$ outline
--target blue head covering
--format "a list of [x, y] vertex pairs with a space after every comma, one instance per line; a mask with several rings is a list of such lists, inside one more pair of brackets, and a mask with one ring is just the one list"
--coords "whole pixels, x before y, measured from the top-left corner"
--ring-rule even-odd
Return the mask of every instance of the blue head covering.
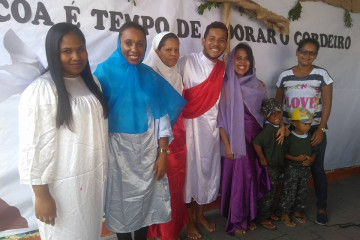
[[142, 63], [143, 59], [136, 65], [129, 64], [121, 52], [120, 42], [118, 37], [118, 44], [117, 48], [109, 58], [98, 66], [94, 74], [99, 80], [101, 84], [103, 93], [107, 100], [110, 109], [109, 118], [109, 132], [115, 132], [137, 134], [146, 132], [148, 128], [147, 109], [156, 120], [167, 114], [168, 114], [173, 126], [185, 106], [186, 102], [169, 83], [150, 67]]

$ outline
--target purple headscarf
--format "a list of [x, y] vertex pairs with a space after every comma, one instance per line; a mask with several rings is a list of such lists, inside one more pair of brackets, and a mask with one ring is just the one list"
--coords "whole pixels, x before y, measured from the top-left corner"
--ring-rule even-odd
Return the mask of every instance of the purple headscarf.
[[[252, 73], [246, 75], [240, 78], [237, 77], [234, 70], [234, 61], [236, 49], [239, 45], [243, 46], [246, 45], [251, 49], [249, 45], [245, 43], [239, 43], [232, 51], [227, 62], [224, 80], [219, 105], [219, 111], [217, 120], [218, 122], [217, 127], [221, 127], [224, 128], [229, 139], [231, 148], [235, 158], [239, 158], [246, 155], [245, 131], [244, 120], [244, 104], [260, 125], [263, 126], [264, 119], [261, 110], [261, 105], [263, 100], [267, 99], [265, 87], [258, 80], [255, 73], [255, 60], [253, 60], [253, 66]], [[224, 147], [222, 142], [222, 154], [224, 157]]]

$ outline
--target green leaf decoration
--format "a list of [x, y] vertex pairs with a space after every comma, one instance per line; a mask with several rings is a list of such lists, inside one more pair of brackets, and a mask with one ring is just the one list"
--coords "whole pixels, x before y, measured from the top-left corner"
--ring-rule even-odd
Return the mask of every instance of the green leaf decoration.
[[288, 17], [289, 21], [294, 21], [298, 20], [301, 16], [302, 10], [302, 6], [299, 1], [298, 1], [296, 5], [291, 9], [290, 9], [288, 13]]
[[212, 7], [219, 8], [221, 4], [220, 2], [205, 2], [207, 3], [200, 4], [198, 7], [198, 13], [201, 15], [203, 15], [204, 11], [207, 9], [210, 11]]
[[344, 17], [344, 23], [347, 28], [351, 28], [353, 25], [351, 16], [349, 12], [350, 11], [345, 10]]
[[243, 7], [242, 7], [238, 7], [238, 12], [239, 10], [241, 17], [245, 12]]

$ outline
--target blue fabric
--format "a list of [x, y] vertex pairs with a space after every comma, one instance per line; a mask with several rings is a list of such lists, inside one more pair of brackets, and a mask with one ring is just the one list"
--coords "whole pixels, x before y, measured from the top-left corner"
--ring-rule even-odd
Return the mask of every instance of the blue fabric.
[[173, 126], [185, 106], [186, 102], [169, 83], [150, 67], [142, 63], [143, 59], [136, 65], [132, 65], [128, 63], [122, 54], [120, 47], [120, 43], [118, 38], [118, 47], [107, 60], [99, 64], [94, 74], [99, 80], [101, 84], [103, 93], [107, 100], [110, 109], [109, 118], [109, 131], [123, 133], [137, 134], [146, 132], [148, 128], [147, 109], [156, 120], [168, 113], [172, 126]]

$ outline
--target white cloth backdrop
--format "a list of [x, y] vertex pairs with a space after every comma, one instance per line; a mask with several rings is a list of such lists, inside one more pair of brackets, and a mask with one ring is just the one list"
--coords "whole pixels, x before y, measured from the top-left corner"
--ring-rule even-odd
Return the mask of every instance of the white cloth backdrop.
[[[303, 10], [301, 20], [291, 23], [288, 44], [282, 44], [279, 33], [275, 33], [273, 38], [269, 38], [267, 29], [264, 24], [245, 14], [241, 15], [237, 10], [233, 9], [231, 23], [237, 32], [231, 41], [231, 49], [241, 40], [249, 43], [254, 50], [258, 77], [266, 83], [270, 98], [275, 95], [275, 84], [279, 73], [297, 63], [295, 54], [296, 44], [306, 33], [322, 34], [323, 38], [333, 39], [327, 46], [321, 48], [315, 64], [328, 70], [335, 82], [332, 112], [329, 120], [328, 143], [325, 166], [327, 170], [360, 165], [360, 131], [356, 121], [360, 118], [359, 104], [360, 100], [360, 14], [351, 14], [354, 26], [346, 29], [343, 22], [344, 10], [319, 2], [302, 2]], [[112, 27], [117, 29], [127, 18], [134, 19], [139, 18], [139, 23], [149, 25], [148, 48], [157, 31], [170, 30], [181, 36], [181, 55], [202, 50], [201, 39], [206, 27], [210, 22], [221, 19], [221, 9], [215, 8], [199, 16], [196, 9], [204, 1], [196, 0], [135, 0], [136, 5], [126, 0], [80, 0], [76, 1], [24, 0], [1, 0], [0, 5], [0, 40], [2, 41], [6, 32], [11, 28], [41, 60], [46, 67], [44, 40], [50, 24], [70, 20], [74, 23], [81, 23], [80, 27], [86, 36], [90, 62], [93, 72], [99, 63], [107, 58], [116, 47], [117, 32], [108, 30]], [[0, 74], [0, 85], [0, 123], [0, 199], [19, 209], [22, 216], [27, 219], [30, 228], [15, 230], [0, 231], [0, 237], [37, 228], [32, 208], [30, 187], [19, 185], [17, 169], [17, 151], [18, 145], [17, 116], [18, 94], [3, 99], [8, 89], [12, 89], [18, 82], [12, 83], [3, 77], [7, 74]], [[288, 11], [296, 4], [297, 0], [256, 0], [261, 6], [287, 18]], [[11, 64], [10, 55], [0, 42], [0, 66]], [[343, 39], [344, 45], [340, 50], [338, 40]], [[164, 28], [168, 22], [169, 29]]]

